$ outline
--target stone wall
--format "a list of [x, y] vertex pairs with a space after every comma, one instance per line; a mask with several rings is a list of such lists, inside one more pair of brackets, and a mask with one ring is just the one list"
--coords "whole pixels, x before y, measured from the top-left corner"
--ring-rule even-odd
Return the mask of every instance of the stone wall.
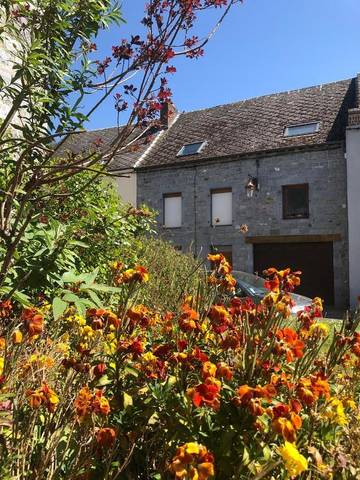
[[[232, 161], [208, 163], [197, 166], [138, 171], [138, 203], [145, 203], [159, 212], [158, 218], [160, 235], [186, 250], [190, 248], [205, 257], [212, 245], [232, 245], [233, 253], [233, 265], [235, 269], [253, 272], [253, 245], [245, 243], [245, 238], [239, 229], [241, 224], [248, 224], [250, 236], [283, 235], [298, 235], [341, 234], [341, 241], [334, 242], [335, 299], [337, 305], [346, 305], [348, 300], [348, 249], [347, 216], [346, 169], [343, 146], [331, 149], [283, 154], [258, 158], [260, 190], [252, 199], [246, 198], [245, 185], [249, 174], [257, 176], [256, 159], [232, 159]], [[282, 185], [309, 183], [310, 218], [285, 220], [282, 217]], [[233, 225], [212, 227], [210, 219], [211, 211], [210, 189], [225, 188], [232, 187], [233, 197]], [[166, 229], [162, 228], [163, 208], [163, 193], [181, 192], [183, 200], [183, 227], [174, 229]]]

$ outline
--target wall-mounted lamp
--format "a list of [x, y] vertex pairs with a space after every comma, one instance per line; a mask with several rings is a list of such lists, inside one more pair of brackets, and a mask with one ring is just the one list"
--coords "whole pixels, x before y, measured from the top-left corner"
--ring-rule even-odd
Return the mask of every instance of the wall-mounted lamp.
[[245, 186], [246, 192], [246, 194], [248, 198], [252, 198], [253, 197], [255, 192], [259, 191], [259, 185], [258, 178], [251, 175], [248, 175], [248, 180]]

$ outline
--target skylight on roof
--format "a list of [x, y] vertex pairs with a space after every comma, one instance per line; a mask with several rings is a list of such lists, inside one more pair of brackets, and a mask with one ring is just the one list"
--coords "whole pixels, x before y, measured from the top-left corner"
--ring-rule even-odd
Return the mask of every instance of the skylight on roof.
[[289, 137], [305, 135], [316, 133], [319, 131], [319, 122], [312, 122], [310, 123], [289, 126], [285, 128], [284, 136]]
[[177, 155], [178, 156], [187, 156], [196, 154], [200, 153], [206, 144], [206, 142], [202, 141], [204, 142], [197, 142], [189, 144], [185, 144], [180, 150]]

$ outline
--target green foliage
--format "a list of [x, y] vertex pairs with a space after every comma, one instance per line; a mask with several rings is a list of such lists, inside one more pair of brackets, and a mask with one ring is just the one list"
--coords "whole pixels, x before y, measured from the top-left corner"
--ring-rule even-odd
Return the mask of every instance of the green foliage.
[[130, 260], [135, 259], [138, 264], [142, 264], [152, 272], [146, 289], [140, 292], [142, 302], [162, 311], [173, 310], [179, 307], [183, 300], [185, 295], [196, 295], [199, 283], [204, 277], [203, 261], [195, 258], [191, 252], [183, 253], [177, 250], [169, 243], [159, 238], [149, 237], [141, 237], [132, 243], [126, 254]]
[[[122, 257], [125, 249], [129, 252], [136, 236], [153, 232], [154, 216], [152, 212], [147, 209], [133, 209], [121, 201], [119, 194], [114, 183], [107, 179], [99, 178], [92, 180], [92, 175], [87, 171], [65, 181], [61, 188], [61, 192], [67, 196], [64, 200], [55, 198], [50, 199], [44, 207], [44, 213], [46, 217], [55, 219], [67, 225], [68, 237], [75, 241], [81, 242], [73, 249], [77, 256], [75, 264], [77, 271], [91, 271], [99, 267], [100, 278], [104, 281], [109, 268], [109, 263]], [[134, 263], [133, 253], [129, 259], [129, 263]]]
[[[77, 176], [69, 179], [62, 184], [61, 191], [67, 195], [64, 199], [54, 197], [42, 207], [42, 213], [35, 216], [26, 229], [17, 247], [14, 257], [14, 265], [7, 279], [6, 285], [18, 286], [19, 290], [34, 296], [41, 292], [49, 296], [62, 284], [62, 275], [67, 271], [82, 272], [91, 272], [97, 269], [99, 281], [105, 282], [109, 271], [109, 263], [123, 256], [125, 250], [132, 253], [128, 258], [129, 263], [133, 263], [135, 254], [131, 247], [137, 236], [152, 231], [153, 214], [146, 209], [138, 210], [132, 209], [121, 201], [113, 183], [100, 177], [88, 185], [91, 173], [83, 172]], [[80, 196], [76, 193], [87, 185]], [[0, 254], [5, 255], [5, 248], [2, 252], [0, 247]]]
[[61, 288], [57, 291], [57, 295], [53, 301], [53, 311], [54, 319], [57, 320], [64, 314], [66, 310], [72, 306], [74, 306], [80, 315], [85, 316], [87, 308], [103, 308], [103, 303], [97, 294], [107, 294], [120, 293], [122, 289], [101, 284], [95, 283], [98, 272], [98, 268], [94, 272], [78, 275], [73, 272], [67, 272], [63, 274], [59, 283]]

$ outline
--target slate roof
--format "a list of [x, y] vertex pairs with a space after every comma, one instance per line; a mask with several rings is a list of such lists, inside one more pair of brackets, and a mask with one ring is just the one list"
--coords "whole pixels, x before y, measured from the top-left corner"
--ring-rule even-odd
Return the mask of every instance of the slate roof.
[[[320, 146], [344, 140], [348, 113], [348, 109], [357, 106], [356, 84], [357, 78], [281, 93], [264, 96], [196, 111], [179, 114], [169, 129], [150, 135], [145, 135], [134, 150], [117, 154], [109, 167], [109, 171], [119, 171], [131, 168], [141, 169], [199, 162], [232, 156], [245, 156], [251, 154], [276, 151], [283, 149]], [[77, 153], [94, 149], [95, 142], [101, 137], [102, 143], [101, 149], [110, 146], [119, 134], [118, 127], [85, 132], [70, 137], [58, 152], [62, 154], [67, 150]], [[320, 127], [317, 133], [293, 137], [284, 137], [284, 130], [288, 126], [319, 121]], [[176, 156], [183, 145], [206, 140], [206, 145], [199, 154], [180, 157]], [[139, 135], [138, 130], [133, 135]]]
[[[143, 168], [181, 164], [237, 155], [244, 155], [260, 152], [269, 152], [275, 150], [329, 144], [345, 139], [348, 109], [354, 107], [356, 102], [356, 78], [333, 83], [282, 93], [259, 97], [234, 103], [181, 114], [171, 128], [164, 132], [153, 147], [138, 164], [136, 168]], [[284, 130], [286, 126], [320, 121], [320, 128], [317, 133], [294, 137], [284, 137]], [[177, 154], [183, 145], [206, 140], [207, 144], [199, 154], [177, 157]]]
[[[78, 154], [82, 153], [87, 154], [93, 151], [104, 151], [114, 143], [121, 132], [121, 128], [115, 127], [82, 132], [78, 134], [71, 135], [57, 151], [58, 156], [64, 155], [67, 152]], [[149, 147], [152, 140], [156, 137], [157, 133], [150, 134], [146, 133], [137, 141], [134, 147], [130, 147], [128, 151], [119, 153], [115, 155], [109, 166], [109, 171], [113, 172], [117, 171], [126, 170], [133, 168], [136, 162]], [[134, 139], [142, 133], [138, 128], [129, 137], [128, 141]], [[97, 146], [99, 140], [102, 142]]]

